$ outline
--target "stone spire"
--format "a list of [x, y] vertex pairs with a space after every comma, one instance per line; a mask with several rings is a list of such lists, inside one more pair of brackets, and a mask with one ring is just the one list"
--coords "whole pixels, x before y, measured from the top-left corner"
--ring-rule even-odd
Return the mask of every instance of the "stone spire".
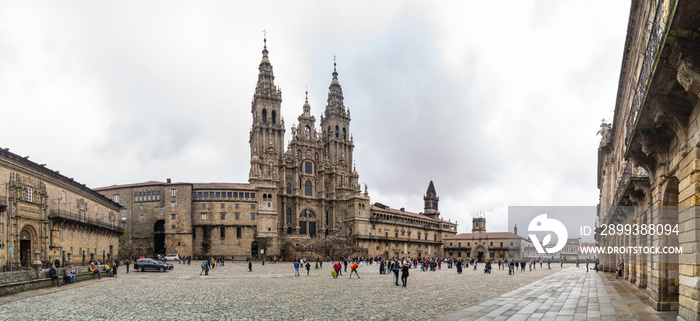
[[439, 197], [438, 197], [432, 180], [431, 180], [425, 196], [424, 197], [424, 214], [434, 219], [438, 219], [440, 214], [438, 207]]
[[311, 109], [308, 99], [308, 89], [305, 93], [306, 95], [305, 102], [303, 106], [303, 116], [306, 117], [311, 117], [310, 112], [310, 107]]
[[329, 88], [327, 104], [325, 113], [327, 118], [330, 112], [337, 112], [341, 115], [345, 115], [346, 111], [343, 101], [344, 97], [343, 96], [342, 88], [339, 82], [338, 78], [337, 65], [334, 60], [334, 70], [332, 74], [333, 77]]
[[266, 38], [264, 38], [264, 48], [262, 51], [263, 56], [260, 64], [259, 65], [259, 71], [258, 80], [255, 91], [255, 98], [265, 98], [277, 100], [281, 100], [281, 93], [280, 89], [275, 86], [274, 82], [274, 78], [273, 69], [268, 56], [269, 51], [267, 50], [266, 43]]

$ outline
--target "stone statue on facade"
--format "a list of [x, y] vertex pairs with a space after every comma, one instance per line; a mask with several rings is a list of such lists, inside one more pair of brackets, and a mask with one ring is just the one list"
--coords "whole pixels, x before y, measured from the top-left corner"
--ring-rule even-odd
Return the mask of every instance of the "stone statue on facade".
[[607, 124], [603, 118], [600, 126], [601, 128], [596, 134], [596, 135], [600, 134], [601, 138], [600, 147], [602, 147], [606, 146], [611, 142], [612, 138], [612, 128], [611, 124], [608, 123]]

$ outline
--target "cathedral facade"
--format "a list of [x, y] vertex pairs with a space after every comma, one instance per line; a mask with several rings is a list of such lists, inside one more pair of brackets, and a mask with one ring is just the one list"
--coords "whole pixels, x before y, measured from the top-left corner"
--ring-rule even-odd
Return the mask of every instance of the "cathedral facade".
[[425, 200], [425, 213], [414, 213], [392, 209], [379, 203], [371, 205], [367, 187], [361, 189], [353, 158], [354, 144], [350, 129], [350, 110], [345, 107], [343, 94], [335, 64], [328, 92], [327, 102], [318, 126], [308, 101], [308, 93], [296, 123], [291, 128], [291, 140], [284, 148], [285, 124], [282, 118], [282, 92], [277, 86], [265, 41], [251, 108], [252, 124], [249, 137], [250, 151], [250, 170], [247, 184], [225, 183], [174, 183], [170, 181], [108, 186], [96, 189], [111, 200], [117, 198], [125, 208], [121, 216], [127, 239], [123, 253], [134, 255], [150, 255], [154, 253], [176, 253], [197, 258], [234, 255], [295, 256], [342, 256], [359, 255], [382, 256], [443, 256], [442, 239], [456, 233], [457, 224], [440, 219], [437, 194], [431, 181]]

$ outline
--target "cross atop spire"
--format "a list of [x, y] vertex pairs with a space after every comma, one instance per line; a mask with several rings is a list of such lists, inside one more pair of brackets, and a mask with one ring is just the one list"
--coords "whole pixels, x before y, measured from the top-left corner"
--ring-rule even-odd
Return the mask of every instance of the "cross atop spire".
[[264, 50], [266, 50], [266, 36], [267, 32], [265, 28], [263, 31], [264, 39]]

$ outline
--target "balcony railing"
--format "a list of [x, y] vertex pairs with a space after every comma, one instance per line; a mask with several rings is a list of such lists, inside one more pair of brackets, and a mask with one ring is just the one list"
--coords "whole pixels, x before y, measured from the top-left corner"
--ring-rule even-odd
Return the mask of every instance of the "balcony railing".
[[88, 218], [87, 215], [82, 215], [55, 209], [50, 211], [50, 218], [58, 218], [66, 220], [75, 222], [79, 222], [96, 227], [110, 230], [115, 231], [119, 233], [123, 233], [124, 229], [114, 224], [94, 219]]
[[373, 240], [391, 242], [405, 242], [424, 243], [428, 243], [432, 244], [437, 243], [441, 243], [440, 241], [430, 240], [432, 239], [426, 240], [422, 238], [421, 239], [404, 237], [398, 237], [379, 235], [370, 235], [367, 234], [363, 235], [356, 235], [356, 239]]
[[649, 178], [648, 174], [644, 169], [639, 169], [630, 162], [628, 161], [624, 167], [623, 172], [618, 181], [614, 198], [610, 206], [610, 210], [607, 214], [605, 221], [608, 222], [611, 218], [617, 207], [628, 190], [629, 185], [632, 181], [637, 180], [648, 180]]
[[664, 36], [666, 25], [665, 5], [665, 1], [658, 1], [654, 19], [645, 51], [644, 59], [642, 64], [642, 68], [635, 88], [635, 92], [629, 116], [626, 123], [626, 130], [625, 143], [626, 149], [629, 149], [631, 142], [635, 133], [636, 126], [649, 88], [651, 84], [651, 78], [658, 60], [659, 52], [663, 45], [662, 42]]

